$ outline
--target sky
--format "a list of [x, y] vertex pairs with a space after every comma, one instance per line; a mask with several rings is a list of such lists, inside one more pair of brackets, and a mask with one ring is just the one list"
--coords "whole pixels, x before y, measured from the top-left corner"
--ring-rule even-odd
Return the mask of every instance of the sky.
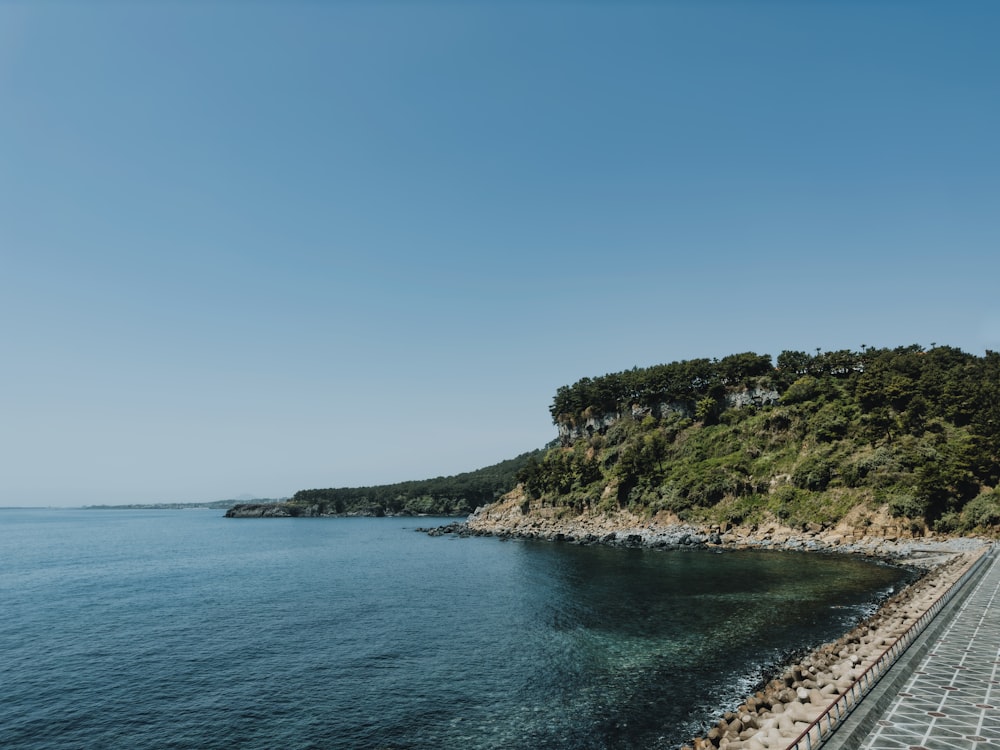
[[736, 353], [946, 344], [976, 355], [1000, 348], [1000, 3], [848, 0], [660, 2], [65, 2], [0, 0], [0, 506], [197, 502], [236, 497], [287, 497], [299, 489], [380, 484], [470, 471], [542, 446], [557, 435], [547, 409], [557, 388], [585, 377], [678, 360]]

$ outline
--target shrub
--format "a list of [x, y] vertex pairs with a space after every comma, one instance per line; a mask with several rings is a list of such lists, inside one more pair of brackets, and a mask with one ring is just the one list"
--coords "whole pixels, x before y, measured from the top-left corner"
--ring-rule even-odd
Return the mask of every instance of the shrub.
[[768, 497], [761, 495], [747, 495], [740, 497], [734, 498], [717, 506], [714, 515], [714, 520], [721, 522], [727, 522], [739, 525], [759, 523], [763, 520], [763, 511], [767, 509]]
[[717, 401], [710, 396], [706, 396], [698, 401], [696, 405], [695, 415], [697, 419], [709, 424], [713, 422], [717, 416], [719, 411], [719, 405]]
[[810, 456], [795, 468], [792, 479], [796, 487], [813, 491], [823, 491], [829, 483], [833, 472], [830, 461], [824, 457], [818, 456]]
[[956, 512], [952, 511], [948, 511], [941, 516], [934, 524], [935, 531], [942, 533], [954, 533], [963, 530], [964, 523], [962, 517]]
[[928, 500], [906, 493], [894, 493], [887, 498], [889, 511], [893, 517], [904, 517], [912, 519], [923, 518], [928, 510]]
[[967, 503], [962, 511], [962, 517], [967, 529], [979, 527], [983, 528], [993, 526], [1000, 526], [1000, 489], [984, 493]]
[[768, 509], [778, 518], [782, 520], [788, 520], [794, 514], [800, 499], [800, 491], [791, 485], [781, 485], [772, 493], [768, 504]]
[[810, 421], [810, 426], [819, 442], [831, 442], [846, 435], [850, 424], [850, 416], [844, 411], [842, 406], [838, 405], [828, 404], [821, 409]]
[[814, 376], [806, 375], [793, 382], [782, 396], [780, 400], [781, 404], [791, 404], [800, 403], [813, 400], [820, 395], [820, 385], [818, 380]]

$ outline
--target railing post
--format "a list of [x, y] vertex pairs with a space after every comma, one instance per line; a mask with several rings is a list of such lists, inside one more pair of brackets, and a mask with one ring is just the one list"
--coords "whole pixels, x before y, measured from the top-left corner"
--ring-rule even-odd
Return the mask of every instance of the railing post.
[[845, 716], [855, 709], [858, 704], [926, 626], [955, 594], [958, 590], [988, 558], [992, 557], [998, 546], [994, 545], [974, 562], [966, 572], [919, 617], [887, 648], [882, 652], [868, 668], [829, 706], [788, 746], [788, 750], [802, 750], [803, 740], [805, 745], [805, 750], [813, 750], [812, 732], [815, 728], [817, 746], [824, 743], [822, 724], [824, 717], [827, 723], [828, 734], [833, 732], [833, 721], [832, 712], [836, 707], [838, 724], [841, 718], [840, 699], [844, 700]]

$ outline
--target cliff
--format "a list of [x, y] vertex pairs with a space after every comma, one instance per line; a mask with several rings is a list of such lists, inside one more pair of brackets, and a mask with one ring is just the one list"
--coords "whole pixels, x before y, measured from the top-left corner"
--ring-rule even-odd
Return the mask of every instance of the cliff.
[[[997, 533], [1000, 522], [1000, 356], [992, 351], [980, 358], [949, 347], [911, 347], [816, 354], [783, 351], [774, 367], [769, 356], [746, 353], [715, 360], [694, 360], [588, 378], [558, 389], [550, 409], [561, 443], [541, 457], [531, 457], [517, 476], [520, 495], [506, 497], [500, 507], [516, 506], [524, 518], [505, 516], [507, 524], [568, 522], [604, 525], [683, 523], [702, 528], [775, 526], [799, 531], [813, 525], [825, 530], [846, 524], [854, 537], [881, 526], [886, 535]], [[495, 512], [489, 508], [473, 517], [478, 524]]]
[[523, 517], [504, 516], [504, 522], [520, 529], [525, 522], [597, 524], [615, 526], [687, 524], [694, 528], [788, 529], [791, 535], [810, 529], [840, 529], [839, 536], [923, 536], [931, 534], [998, 534], [1000, 519], [1000, 354], [971, 355], [950, 346], [913, 346], [818, 353], [783, 351], [776, 359], [750, 352], [713, 359], [688, 360], [588, 378], [558, 389], [549, 408], [560, 437], [548, 451], [536, 451], [475, 471], [448, 477], [370, 487], [299, 490], [290, 501], [273, 506], [236, 506], [228, 517], [277, 517], [357, 515], [465, 515], [475, 508], [488, 507], [472, 518], [477, 524], [513, 502]]
[[[597, 415], [582, 416], [582, 422], [571, 420], [557, 422], [559, 441], [565, 447], [578, 440], [604, 433], [617, 422], [624, 418], [639, 420], [649, 417], [660, 419], [676, 416], [693, 419], [696, 415], [697, 405], [690, 401], [663, 401], [646, 405], [637, 403], [628, 405], [627, 412], [618, 411], [608, 412]], [[778, 403], [781, 394], [773, 387], [750, 386], [736, 388], [723, 393], [721, 405], [723, 409], [770, 406]]]

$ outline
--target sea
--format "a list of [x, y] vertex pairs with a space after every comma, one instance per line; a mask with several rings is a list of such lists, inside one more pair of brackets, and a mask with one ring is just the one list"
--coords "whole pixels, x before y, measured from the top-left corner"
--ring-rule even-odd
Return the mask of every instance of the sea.
[[426, 518], [225, 519], [219, 510], [0, 509], [0, 749], [99, 748], [482, 750], [675, 749], [699, 733], [793, 656], [842, 634], [912, 576], [906, 570], [849, 556], [794, 552], [628, 549], [487, 538], [431, 537], [414, 529], [452, 521]]

